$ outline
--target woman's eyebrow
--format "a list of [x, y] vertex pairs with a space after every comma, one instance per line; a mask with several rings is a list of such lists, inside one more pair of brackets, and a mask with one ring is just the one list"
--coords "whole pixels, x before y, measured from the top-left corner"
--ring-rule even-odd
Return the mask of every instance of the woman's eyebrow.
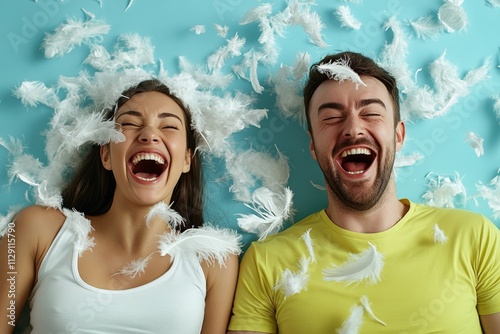
[[126, 111], [118, 115], [115, 119], [115, 121], [119, 119], [121, 116], [126, 115], [130, 115], [138, 117], [142, 117], [142, 115], [141, 113], [137, 111], [129, 110], [130, 111]]
[[158, 115], [158, 117], [163, 119], [164, 118], [173, 117], [177, 119], [182, 123], [183, 123], [182, 119], [177, 115], [172, 113], [167, 112], [163, 112]]

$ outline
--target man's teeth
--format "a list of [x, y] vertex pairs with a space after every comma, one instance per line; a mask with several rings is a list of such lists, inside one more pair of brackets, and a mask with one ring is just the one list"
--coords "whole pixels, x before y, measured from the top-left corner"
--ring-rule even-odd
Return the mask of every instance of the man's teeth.
[[158, 164], [164, 164], [165, 162], [163, 158], [160, 155], [152, 153], [141, 153], [139, 154], [138, 154], [133, 158], [132, 163], [135, 165], [141, 161], [146, 160], [152, 160], [156, 162]]
[[365, 170], [361, 170], [359, 171], [355, 171], [349, 172], [351, 171], [345, 171], [349, 174], [354, 175], [363, 173]]
[[348, 156], [349, 155], [358, 155], [362, 154], [367, 155], [371, 155], [371, 151], [365, 148], [353, 148], [342, 152], [341, 157], [343, 158]]

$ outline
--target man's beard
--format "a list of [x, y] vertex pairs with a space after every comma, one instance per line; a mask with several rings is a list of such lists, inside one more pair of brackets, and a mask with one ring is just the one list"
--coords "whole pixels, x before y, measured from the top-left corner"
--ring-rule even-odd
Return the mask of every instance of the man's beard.
[[379, 202], [387, 187], [391, 178], [395, 156], [395, 142], [389, 150], [386, 158], [377, 156], [378, 163], [377, 170], [377, 174], [373, 186], [369, 187], [361, 183], [366, 181], [360, 181], [359, 185], [353, 184], [346, 185], [342, 183], [339, 173], [333, 170], [332, 164], [330, 164], [328, 159], [324, 158], [325, 156], [318, 157], [318, 163], [322, 171], [330, 191], [347, 208], [359, 211], [365, 211], [371, 209]]

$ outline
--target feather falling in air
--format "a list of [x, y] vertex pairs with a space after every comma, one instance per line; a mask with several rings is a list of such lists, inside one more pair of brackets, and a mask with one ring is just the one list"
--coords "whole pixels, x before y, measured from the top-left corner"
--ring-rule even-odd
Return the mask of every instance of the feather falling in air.
[[248, 232], [255, 233], [259, 236], [259, 240], [263, 240], [269, 235], [279, 232], [285, 221], [290, 217], [292, 206], [293, 193], [288, 187], [283, 189], [282, 193], [273, 192], [267, 188], [261, 187], [254, 191], [251, 205], [245, 204], [254, 211], [257, 213], [255, 214], [241, 214], [237, 221], [239, 227]]
[[380, 281], [381, 274], [384, 264], [383, 255], [377, 251], [376, 247], [373, 244], [369, 243], [370, 248], [358, 254], [351, 254], [348, 259], [343, 265], [323, 270], [324, 279], [327, 281], [346, 282], [347, 284], [358, 283], [365, 281], [370, 284], [374, 284]]
[[424, 39], [428, 38], [435, 39], [443, 32], [444, 28], [442, 24], [434, 19], [434, 17], [430, 16], [425, 16], [427, 17], [422, 17], [415, 20], [410, 20], [409, 23], [414, 30], [418, 38], [426, 40]]
[[159, 250], [162, 256], [170, 255], [172, 260], [179, 254], [186, 254], [195, 255], [201, 261], [206, 261], [212, 263], [217, 262], [220, 266], [224, 266], [225, 262], [230, 255], [239, 255], [241, 252], [241, 236], [237, 234], [235, 230], [217, 228], [212, 226], [204, 226], [200, 228], [191, 228], [181, 233], [173, 232], [166, 233], [160, 237], [159, 246]]
[[99, 21], [93, 20], [89, 20], [84, 22], [69, 18], [66, 23], [59, 26], [56, 29], [53, 34], [47, 34], [43, 41], [42, 47], [46, 58], [52, 58], [57, 56], [61, 56], [72, 51], [74, 47], [83, 44], [81, 43], [90, 44], [95, 39], [99, 40], [104, 35], [108, 33], [110, 29], [110, 26]]
[[52, 88], [48, 88], [44, 83], [37, 81], [23, 81], [21, 85], [14, 90], [14, 96], [21, 100], [24, 106], [28, 106], [35, 107], [40, 103], [50, 107], [54, 107], [58, 100], [58, 99], [54, 89]]
[[437, 224], [435, 224], [434, 227], [434, 241], [436, 244], [440, 243], [438, 244], [446, 243], [448, 239], [447, 237]]
[[493, 210], [493, 215], [492, 215], [494, 219], [500, 219], [500, 175], [497, 175], [490, 181], [488, 185], [486, 185], [480, 182], [477, 184], [478, 195], [486, 200], [489, 206]]
[[340, 22], [341, 26], [342, 27], [346, 27], [351, 28], [355, 30], [359, 30], [361, 27], [361, 22], [355, 18], [352, 14], [349, 6], [339, 6], [336, 11], [335, 13]]
[[195, 25], [189, 30], [192, 31], [198, 35], [204, 34], [206, 31], [206, 27], [203, 25]]
[[465, 205], [466, 197], [466, 190], [458, 174], [458, 172], [454, 178], [447, 176], [436, 175], [433, 179], [434, 173], [430, 173], [426, 176], [429, 180], [428, 185], [428, 189], [422, 196], [426, 205], [437, 207], [442, 207], [455, 208], [455, 201], [461, 199], [458, 203], [462, 206]]
[[484, 149], [483, 145], [484, 139], [475, 133], [473, 132], [468, 132], [465, 141], [466, 143], [467, 141], [474, 150], [478, 158], [484, 154]]
[[170, 227], [174, 230], [181, 226], [183, 226], [186, 220], [177, 212], [171, 208], [172, 202], [169, 206], [163, 202], [159, 202], [151, 208], [145, 218], [147, 226], [149, 227], [154, 219], [158, 218], [167, 223], [168, 223]]

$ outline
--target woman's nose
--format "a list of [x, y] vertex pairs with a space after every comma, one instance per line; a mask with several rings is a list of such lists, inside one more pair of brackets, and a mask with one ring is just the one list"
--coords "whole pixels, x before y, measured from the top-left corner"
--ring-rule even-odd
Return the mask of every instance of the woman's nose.
[[144, 127], [141, 131], [139, 137], [139, 141], [143, 143], [155, 143], [159, 142], [159, 138], [154, 129], [149, 126], [144, 126]]

